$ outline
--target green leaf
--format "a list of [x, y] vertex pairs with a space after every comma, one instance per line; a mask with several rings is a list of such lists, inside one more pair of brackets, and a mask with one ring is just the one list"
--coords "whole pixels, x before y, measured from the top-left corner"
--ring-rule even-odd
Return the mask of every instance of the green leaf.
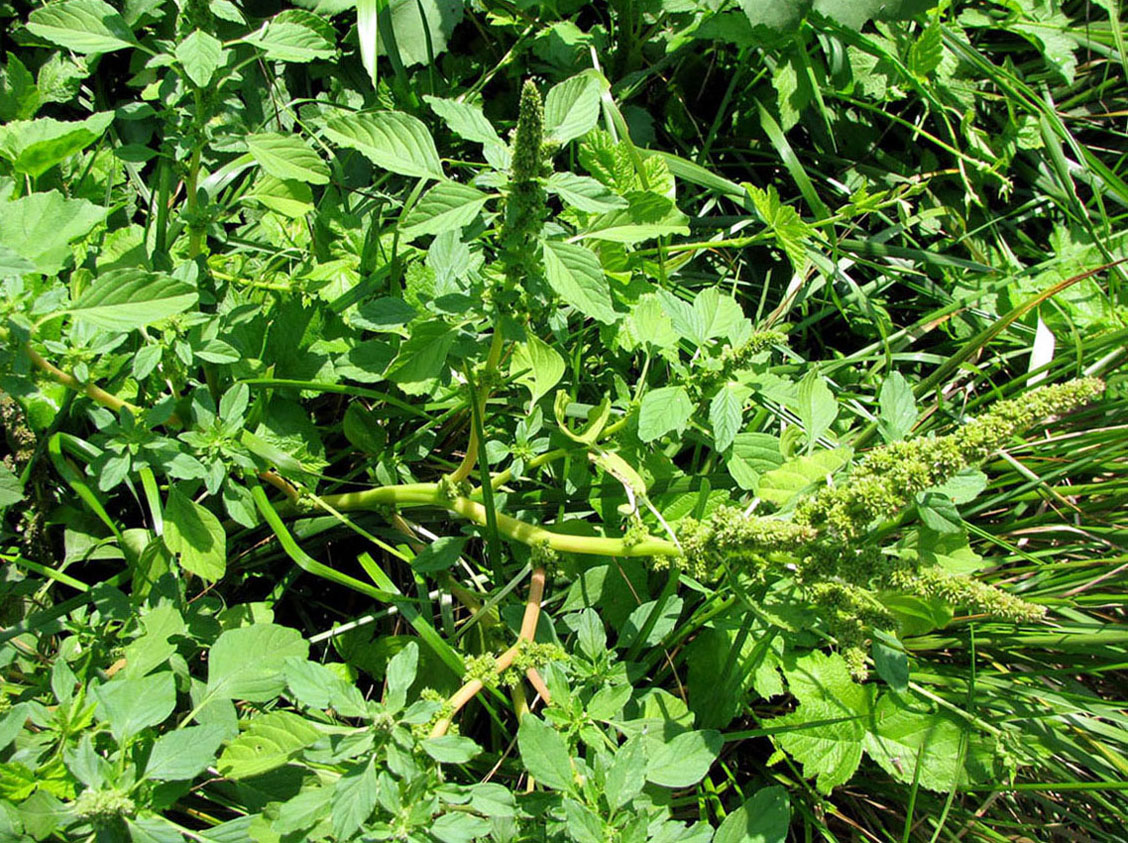
[[813, 7], [815, 11], [828, 17], [847, 27], [860, 30], [871, 18], [883, 20], [907, 20], [937, 5], [938, 0], [814, 0]]
[[296, 629], [268, 623], [249, 626], [226, 631], [219, 636], [209, 653], [207, 691], [209, 697], [246, 700], [253, 702], [266, 702], [279, 694], [285, 685], [283, 667], [287, 658], [308, 658], [309, 645]]
[[215, 72], [225, 61], [225, 51], [221, 42], [209, 33], [196, 29], [175, 47], [175, 55], [189, 78], [196, 86], [203, 88], [209, 84]]
[[911, 784], [918, 769], [919, 755], [919, 785], [937, 792], [948, 792], [966, 781], [966, 775], [958, 763], [961, 756], [960, 746], [964, 738], [964, 728], [953, 718], [942, 714], [910, 709], [891, 694], [885, 694], [875, 707], [872, 722], [872, 730], [865, 737], [864, 746], [868, 755], [896, 780]]
[[577, 843], [604, 843], [608, 840], [608, 836], [604, 831], [603, 824], [599, 817], [587, 807], [573, 799], [565, 798], [563, 801], [564, 815], [569, 837]]
[[208, 509], [196, 503], [176, 489], [171, 488], [164, 513], [165, 529], [164, 536], [165, 544], [171, 552], [179, 555], [181, 565], [185, 570], [212, 581], [220, 580], [226, 571], [226, 535], [220, 522]]
[[376, 806], [378, 795], [378, 778], [375, 770], [374, 757], [366, 761], [353, 765], [335, 782], [331, 799], [331, 813], [333, 830], [338, 840], [345, 840], [352, 836], [366, 821]]
[[216, 725], [186, 727], [163, 735], [153, 744], [145, 770], [145, 779], [172, 781], [193, 779], [215, 760], [216, 753], [225, 736], [225, 729]]
[[136, 42], [128, 25], [115, 8], [101, 0], [63, 0], [34, 10], [29, 16], [27, 29], [34, 34], [75, 52], [86, 54], [111, 52], [120, 49], [134, 46]]
[[126, 660], [124, 675], [129, 678], [138, 678], [144, 676], [165, 664], [177, 650], [177, 643], [171, 640], [187, 633], [187, 626], [177, 607], [167, 604], [163, 604], [153, 608], [141, 617], [141, 622], [144, 632], [125, 647], [124, 655]]
[[782, 203], [775, 187], [770, 185], [766, 191], [745, 183], [745, 188], [756, 212], [773, 235], [777, 243], [789, 259], [796, 271], [801, 271], [806, 263], [806, 246], [812, 232], [811, 227], [803, 221], [795, 209]]
[[609, 211], [590, 221], [581, 236], [585, 239], [592, 239], [629, 244], [633, 244], [664, 236], [687, 234], [689, 218], [678, 209], [673, 201], [667, 197], [646, 191], [634, 191], [627, 194], [628, 207]]
[[41, 98], [33, 77], [14, 52], [8, 51], [6, 66], [0, 70], [0, 123], [31, 118], [41, 105]]
[[799, 384], [798, 397], [798, 414], [807, 436], [807, 449], [809, 454], [813, 449], [817, 440], [830, 428], [838, 414], [838, 405], [825, 380], [813, 369], [807, 373]]
[[661, 300], [656, 294], [649, 293], [642, 296], [631, 309], [629, 324], [635, 337], [639, 343], [644, 343], [652, 347], [665, 349], [674, 347], [678, 340], [678, 335], [674, 328], [672, 321], [663, 308]]
[[444, 536], [439, 538], [419, 552], [411, 562], [412, 570], [422, 574], [432, 574], [449, 569], [456, 563], [463, 550], [467, 539], [462, 537]]
[[130, 268], [111, 271], [101, 276], [74, 302], [69, 310], [75, 317], [105, 330], [127, 332], [184, 312], [196, 304], [199, 295], [194, 287], [165, 274]]
[[444, 179], [442, 166], [432, 138], [425, 125], [415, 117], [401, 112], [386, 111], [353, 114], [335, 118], [326, 123], [324, 129], [326, 136], [335, 143], [358, 151], [380, 168], [410, 177]]
[[789, 800], [786, 790], [778, 785], [760, 789], [737, 809], [728, 814], [715, 833], [712, 843], [784, 843], [787, 838], [791, 816]]
[[595, 127], [599, 115], [601, 95], [604, 83], [594, 71], [586, 71], [554, 86], [547, 94], [544, 104], [544, 123], [548, 140], [561, 144], [585, 134]]
[[35, 264], [12, 249], [10, 246], [0, 243], [0, 278], [6, 277], [19, 276], [35, 271]]
[[7, 466], [0, 464], [0, 509], [16, 504], [24, 499], [23, 489], [18, 478]]
[[558, 172], [551, 175], [545, 185], [547, 191], [558, 196], [566, 203], [586, 213], [604, 213], [628, 206], [628, 202], [622, 197], [614, 193], [600, 182], [590, 177], [577, 175], [569, 172]]
[[751, 394], [751, 390], [739, 384], [726, 383], [716, 394], [710, 403], [709, 415], [714, 437], [714, 446], [717, 451], [724, 451], [732, 444], [741, 427], [744, 403]]
[[518, 734], [518, 745], [522, 761], [529, 774], [542, 784], [556, 790], [566, 790], [571, 787], [574, 776], [567, 747], [562, 736], [553, 728], [535, 715], [527, 714], [521, 719]]
[[682, 732], [665, 742], [656, 737], [646, 738], [647, 750], [646, 781], [665, 787], [678, 788], [693, 786], [703, 778], [723, 747], [723, 739], [719, 731], [712, 730]]
[[898, 372], [894, 372], [882, 383], [878, 400], [880, 411], [878, 422], [878, 430], [885, 441], [890, 442], [905, 438], [916, 422], [918, 415], [914, 394], [906, 379]]
[[246, 729], [225, 748], [218, 760], [217, 767], [221, 775], [231, 779], [240, 779], [261, 775], [284, 765], [299, 752], [321, 738], [321, 732], [311, 723], [295, 713], [287, 711], [275, 711], [253, 718]]
[[892, 688], [900, 693], [908, 689], [910, 670], [907, 655], [894, 636], [875, 630], [872, 646], [872, 653], [877, 674]]
[[515, 379], [530, 390], [532, 404], [536, 404], [541, 398], [552, 390], [565, 374], [565, 364], [563, 358], [556, 350], [535, 335], [530, 333], [524, 342], [517, 345], [510, 360], [510, 374], [525, 372]]
[[643, 442], [653, 441], [672, 431], [680, 435], [685, 430], [694, 411], [694, 407], [685, 388], [681, 386], [653, 389], [643, 397], [639, 410], [638, 425], [638, 435]]
[[417, 311], [400, 298], [388, 296], [372, 300], [360, 305], [350, 321], [355, 327], [370, 331], [397, 331], [401, 326], [409, 323], [418, 315]]
[[374, 89], [378, 87], [378, 66], [377, 62], [379, 37], [378, 32], [378, 16], [387, 7], [387, 0], [357, 0], [356, 4], [357, 16], [357, 34], [362, 64]]
[[[464, 0], [390, 0], [381, 12], [381, 17], [386, 19], [395, 37], [395, 51], [405, 67], [429, 64], [447, 49], [449, 39], [455, 28], [463, 20]], [[388, 44], [379, 42], [379, 54], [387, 54]]]
[[336, 55], [334, 29], [328, 22], [314, 14], [300, 9], [288, 9], [278, 14], [259, 30], [242, 40], [263, 49], [267, 58], [294, 63], [305, 63], [319, 59], [329, 59]]
[[928, 490], [948, 498], [955, 504], [964, 504], [973, 501], [986, 489], [989, 479], [987, 475], [979, 469], [964, 469], [943, 483]]
[[114, 112], [108, 111], [97, 113], [81, 121], [61, 121], [50, 118], [40, 118], [29, 121], [16, 121], [0, 127], [0, 155], [12, 162], [15, 171], [37, 177], [103, 136], [114, 119]]
[[953, 616], [951, 608], [939, 599], [926, 600], [912, 595], [892, 594], [884, 594], [881, 598], [882, 604], [894, 614], [900, 634], [904, 637], [922, 635], [937, 629], [942, 629], [950, 622]]
[[0, 202], [0, 241], [21, 256], [33, 262], [37, 272], [52, 276], [62, 270], [71, 256], [70, 243], [89, 234], [94, 227], [106, 217], [108, 210], [83, 199], [66, 199], [56, 189], [46, 192], [36, 192], [10, 202]]
[[818, 451], [790, 460], [776, 469], [770, 470], [762, 475], [757, 491], [760, 497], [780, 507], [784, 506], [809, 487], [825, 482], [828, 476], [845, 464], [849, 458], [850, 450], [845, 447], [831, 450]]
[[799, 708], [790, 714], [764, 721], [764, 727], [777, 731], [774, 739], [803, 766], [804, 775], [817, 777], [817, 786], [823, 794], [848, 781], [853, 775], [861, 760], [867, 723], [872, 712], [873, 685], [863, 686], [853, 681], [843, 657], [814, 651], [784, 664], [790, 692], [801, 702]]
[[385, 674], [387, 689], [384, 702], [388, 710], [394, 713], [402, 709], [405, 702], [407, 693], [416, 676], [419, 662], [419, 653], [418, 646], [414, 641], [410, 641], [388, 661]]
[[782, 465], [783, 461], [779, 438], [768, 433], [736, 433], [726, 465], [733, 478], [742, 489], [749, 490], [757, 488], [761, 475]]
[[386, 377], [410, 395], [421, 395], [430, 391], [447, 366], [447, 358], [455, 337], [455, 332], [441, 321], [432, 321], [416, 326], [411, 336], [401, 347], [395, 359], [386, 371]]
[[485, 835], [489, 834], [493, 827], [489, 821], [473, 815], [455, 811], [438, 816], [428, 827], [429, 833], [443, 843], [470, 843], [477, 840], [485, 839]]
[[135, 679], [116, 679], [94, 688], [93, 695], [97, 703], [97, 714], [100, 719], [109, 723], [111, 731], [120, 743], [125, 737], [137, 735], [144, 728], [160, 724], [172, 714], [176, 704], [176, 689], [172, 672], [165, 671], [151, 676]]
[[445, 735], [437, 738], [428, 738], [422, 742], [422, 748], [432, 758], [441, 763], [465, 764], [481, 753], [481, 748], [472, 740], [463, 736], [451, 735]]
[[955, 504], [950, 497], [936, 492], [926, 492], [917, 496], [916, 505], [917, 512], [923, 525], [936, 533], [947, 534], [958, 534], [962, 536], [964, 532], [964, 523]]
[[485, 116], [481, 107], [452, 99], [445, 99], [425, 94], [423, 98], [431, 108], [446, 124], [450, 130], [464, 139], [486, 145], [504, 145], [496, 131]]
[[293, 180], [315, 184], [328, 184], [330, 171], [328, 166], [314, 150], [300, 138], [294, 134], [260, 133], [251, 135], [246, 139], [250, 153], [268, 174], [282, 180]]
[[620, 317], [613, 307], [608, 284], [598, 257], [595, 253], [580, 245], [551, 240], [542, 241], [547, 281], [557, 295], [567, 304], [574, 307], [583, 314], [606, 324], [613, 324]]
[[632, 738], [619, 747], [606, 777], [605, 790], [609, 805], [613, 811], [625, 805], [641, 793], [646, 781], [646, 756], [643, 738]]
[[405, 238], [410, 239], [423, 235], [434, 235], [450, 229], [458, 230], [474, 221], [491, 196], [461, 183], [450, 181], [442, 181], [427, 192], [400, 223], [400, 231]]
[[314, 211], [312, 192], [308, 184], [300, 181], [278, 179], [264, 172], [244, 198], [258, 202], [271, 210], [291, 218], [300, 218]]

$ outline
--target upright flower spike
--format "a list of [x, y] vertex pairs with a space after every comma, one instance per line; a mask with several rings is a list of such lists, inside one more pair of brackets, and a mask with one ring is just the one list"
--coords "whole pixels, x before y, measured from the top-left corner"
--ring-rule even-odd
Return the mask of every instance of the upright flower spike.
[[542, 179], [546, 173], [544, 139], [544, 116], [542, 100], [535, 84], [529, 79], [522, 87], [517, 125], [513, 134], [510, 176], [504, 211], [504, 219], [499, 240], [499, 257], [504, 276], [504, 284], [497, 296], [497, 304], [512, 309], [523, 294], [534, 288], [541, 273], [537, 239], [548, 212]]
[[544, 120], [543, 104], [537, 86], [530, 80], [526, 80], [523, 86], [520, 99], [518, 121], [513, 142], [512, 171], [511, 181], [515, 184], [519, 184], [532, 181], [538, 178], [541, 173]]

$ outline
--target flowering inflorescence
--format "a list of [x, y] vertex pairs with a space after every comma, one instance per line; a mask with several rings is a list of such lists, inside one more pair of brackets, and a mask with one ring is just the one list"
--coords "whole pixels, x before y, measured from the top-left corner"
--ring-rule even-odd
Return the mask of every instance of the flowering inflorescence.
[[892, 517], [911, 501], [915, 495], [946, 481], [962, 469], [981, 461], [1011, 440], [1013, 436], [1040, 419], [1073, 409], [1091, 398], [1103, 388], [1103, 383], [1097, 378], [1085, 378], [1032, 391], [1021, 398], [999, 402], [986, 415], [970, 421], [955, 433], [946, 436], [894, 443], [874, 450], [851, 474], [847, 483], [823, 489], [799, 504], [795, 513], [795, 521], [827, 532], [843, 540], [857, 539], [865, 534], [872, 523]]
[[491, 294], [497, 305], [511, 308], [516, 305], [516, 298], [529, 291], [529, 283], [539, 272], [538, 262], [532, 257], [537, 252], [537, 239], [548, 212], [543, 180], [547, 172], [543, 104], [535, 83], [527, 79], [521, 92], [517, 125], [513, 134], [511, 165], [499, 241], [499, 256], [503, 278], [501, 288]]
[[517, 645], [517, 652], [512, 662], [500, 675], [500, 682], [508, 687], [515, 687], [529, 670], [538, 670], [542, 669], [551, 662], [567, 661], [568, 655], [559, 644], [548, 642], [538, 642], [521, 639]]
[[122, 817], [132, 816], [136, 809], [134, 801], [124, 792], [116, 788], [99, 789], [89, 788], [78, 795], [73, 804], [74, 813], [79, 819], [89, 822], [96, 827], [105, 826]]
[[980, 462], [1037, 420], [1071, 410], [1093, 397], [1104, 385], [1096, 378], [1085, 378], [1033, 391], [1019, 399], [1000, 402], [993, 409], [948, 436], [896, 443], [873, 450], [842, 484], [825, 488], [798, 503], [790, 522], [784, 516], [746, 517], [738, 508], [720, 507], [704, 520], [685, 518], [679, 526], [678, 538], [684, 555], [672, 562], [697, 579], [716, 579], [727, 570], [738, 570], [754, 582], [766, 583], [772, 576], [791, 576], [805, 598], [816, 605], [856, 677], [865, 676], [865, 642], [870, 629], [895, 629], [896, 619], [880, 601], [877, 592], [890, 590], [967, 607], [988, 616], [1014, 622], [1029, 622], [1043, 618], [1044, 608], [979, 581], [884, 552], [878, 544], [864, 542], [872, 525], [894, 516], [919, 493], [946, 481], [962, 469]]
[[766, 576], [778, 553], [795, 551], [813, 542], [818, 534], [812, 527], [772, 518], [746, 517], [738, 508], [721, 506], [703, 521], [687, 517], [679, 524], [678, 539], [684, 554], [676, 561], [678, 565], [695, 578], [709, 580], [719, 577], [728, 563], [739, 562], [742, 569], [760, 579]]

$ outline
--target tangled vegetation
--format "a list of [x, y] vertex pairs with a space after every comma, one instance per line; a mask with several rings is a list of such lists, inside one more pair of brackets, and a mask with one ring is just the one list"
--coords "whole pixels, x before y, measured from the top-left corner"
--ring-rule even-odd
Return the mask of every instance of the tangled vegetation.
[[0, 10], [0, 418], [8, 447], [0, 474], [0, 840], [37, 840], [736, 843], [796, 840], [1121, 839], [1128, 723], [1117, 688], [1128, 660], [1123, 584], [1128, 538], [1128, 243], [1123, 232], [1128, 53], [1117, 3], [1050, 0], [511, 2], [440, 0], [139, 0], [18, 0]]

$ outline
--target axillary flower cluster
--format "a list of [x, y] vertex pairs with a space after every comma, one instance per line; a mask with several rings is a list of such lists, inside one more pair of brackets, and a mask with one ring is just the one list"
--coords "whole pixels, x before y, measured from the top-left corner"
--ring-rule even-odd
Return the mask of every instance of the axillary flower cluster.
[[877, 527], [898, 514], [920, 493], [945, 482], [960, 471], [983, 461], [1023, 430], [1042, 419], [1064, 413], [1087, 402], [1105, 387], [1098, 378], [1084, 378], [1032, 391], [1018, 399], [1001, 401], [984, 415], [970, 421], [950, 435], [894, 443], [872, 450], [843, 481], [823, 488], [800, 500], [789, 516], [745, 517], [738, 508], [720, 507], [704, 520], [684, 519], [677, 532], [684, 555], [663, 560], [702, 580], [717, 579], [726, 569], [762, 585], [786, 576], [793, 578], [803, 598], [817, 606], [856, 675], [865, 675], [865, 638], [874, 629], [894, 630], [896, 621], [880, 599], [883, 591], [939, 599], [997, 619], [1023, 623], [1043, 617], [1044, 608], [981, 582], [887, 552], [869, 538]]

